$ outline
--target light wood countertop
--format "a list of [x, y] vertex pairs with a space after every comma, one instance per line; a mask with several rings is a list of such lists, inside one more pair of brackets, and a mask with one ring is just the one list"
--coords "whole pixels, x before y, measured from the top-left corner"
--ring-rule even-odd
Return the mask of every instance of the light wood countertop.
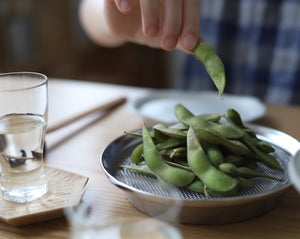
[[[102, 215], [109, 215], [115, 217], [126, 217], [142, 215], [128, 201], [124, 192], [109, 182], [100, 167], [99, 160], [100, 153], [109, 143], [122, 134], [123, 130], [134, 130], [142, 127], [142, 118], [130, 111], [126, 105], [123, 105], [112, 112], [99, 119], [98, 115], [89, 117], [79, 122], [52, 133], [46, 137], [47, 149], [46, 164], [89, 177], [88, 187], [83, 199], [99, 203], [102, 209]], [[292, 187], [284, 196], [276, 208], [261, 216], [242, 222], [230, 224], [209, 226], [201, 225], [181, 225], [183, 236], [188, 239], [225, 238], [232, 239], [239, 238], [257, 238], [270, 239], [279, 238], [298, 239], [300, 235], [300, 196]], [[150, 90], [132, 87], [68, 80], [49, 79], [49, 125], [54, 124], [66, 118], [93, 107], [98, 104], [123, 96], [143, 94]], [[65, 218], [61, 218], [22, 227], [13, 227], [0, 222], [0, 238], [69, 238], [69, 224]], [[267, 105], [266, 115], [254, 123], [270, 127], [286, 133], [300, 141], [300, 106], [285, 106]], [[145, 120], [150, 124], [152, 120]]]

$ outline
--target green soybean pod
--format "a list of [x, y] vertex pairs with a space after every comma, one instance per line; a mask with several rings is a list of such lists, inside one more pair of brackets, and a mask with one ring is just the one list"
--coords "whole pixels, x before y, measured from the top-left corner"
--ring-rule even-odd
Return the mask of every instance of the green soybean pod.
[[283, 169], [280, 164], [275, 157], [258, 149], [253, 141], [256, 140], [250, 137], [246, 132], [243, 137], [244, 143], [255, 153], [264, 164], [270, 168], [275, 169], [277, 169], [283, 171]]
[[182, 123], [175, 123], [177, 124], [170, 125], [169, 128], [172, 129], [176, 129], [184, 131], [188, 130], [188, 126], [187, 126]]
[[217, 134], [212, 133], [207, 131], [207, 130], [196, 128], [198, 129], [194, 129], [198, 136], [204, 140], [212, 144], [221, 145], [222, 145], [228, 149], [231, 153], [241, 155], [251, 155], [252, 153], [242, 142], [235, 140], [229, 140]]
[[238, 169], [234, 164], [230, 163], [223, 163], [219, 165], [219, 169], [223, 172], [231, 176], [235, 177], [240, 176]]
[[124, 168], [138, 172], [148, 176], [155, 177], [156, 177], [155, 173], [152, 172], [146, 164], [141, 164], [143, 165], [121, 165], [118, 167], [123, 168]]
[[218, 90], [220, 98], [222, 98], [222, 94], [224, 90], [226, 81], [225, 75], [225, 71], [224, 66], [222, 61], [218, 56], [213, 48], [209, 45], [203, 42], [201, 42], [197, 44], [197, 45], [192, 51], [195, 55], [204, 65], [207, 71]]
[[238, 127], [242, 129], [247, 129], [247, 127], [243, 124], [240, 114], [234, 109], [231, 108], [227, 110], [227, 114], [229, 119], [233, 121], [234, 124]]
[[167, 150], [162, 150], [158, 152], [163, 156], [165, 160], [170, 161], [172, 160], [173, 161], [176, 159], [182, 159], [182, 160], [186, 159], [186, 152], [179, 152], [181, 151], [177, 152], [173, 152], [175, 151], [172, 149], [165, 149]]
[[[209, 188], [205, 185], [204, 184], [201, 180], [197, 178], [191, 184], [187, 186], [188, 189], [192, 191], [201, 193], [205, 193], [206, 196], [208, 196], [212, 195], [221, 197], [232, 196], [232, 192], [218, 192], [213, 190]], [[239, 185], [241, 185], [240, 179], [238, 178], [237, 180], [239, 181]], [[249, 185], [248, 183], [247, 186]]]
[[222, 162], [223, 164], [224, 159], [223, 154], [220, 148], [216, 146], [210, 145], [207, 148], [207, 156], [210, 161], [211, 162], [213, 166], [218, 167]]
[[163, 142], [169, 138], [167, 135], [163, 134], [159, 131], [153, 128], [154, 138], [154, 142], [157, 144]]
[[139, 144], [133, 151], [131, 155], [131, 161], [135, 163], [136, 164], [137, 164], [143, 161], [143, 144]]
[[123, 130], [125, 131], [122, 132], [126, 135], [133, 137], [142, 138], [142, 134], [140, 133], [131, 132]]
[[229, 163], [224, 163], [219, 166], [219, 168], [220, 170], [232, 176], [237, 177], [242, 177], [248, 179], [254, 178], [257, 177], [262, 177], [274, 180], [280, 181], [284, 181], [284, 178], [278, 178], [268, 175], [258, 173], [251, 169], [246, 167], [237, 167], [233, 164]]
[[163, 134], [174, 138], [185, 139], [186, 139], [186, 133], [185, 133], [182, 131], [177, 129], [171, 128], [169, 128], [165, 125], [161, 123], [159, 124], [157, 124], [153, 126], [153, 129], [158, 131]]
[[258, 173], [246, 167], [240, 167], [239, 166], [238, 171], [241, 177], [249, 178], [262, 177], [274, 180], [280, 181], [284, 181], [286, 179], [282, 178], [277, 178], [269, 175], [263, 174]]
[[186, 147], [177, 147], [179, 148], [168, 149], [159, 151], [161, 155], [166, 156], [170, 159], [181, 158], [186, 158], [186, 151], [187, 153]]
[[216, 123], [218, 123], [220, 120], [222, 116], [222, 114], [218, 113], [206, 113], [204, 114], [200, 114], [196, 116], [196, 117], [209, 121]]
[[233, 154], [229, 154], [224, 157], [224, 162], [227, 163], [231, 163], [237, 166], [240, 166], [244, 164], [246, 160], [245, 159], [245, 158], [240, 155]]
[[174, 108], [174, 113], [177, 119], [184, 124], [194, 127], [194, 128], [205, 129], [211, 132], [214, 132], [219, 134], [226, 138], [231, 139], [238, 139], [242, 137], [244, 133], [240, 130], [227, 125], [219, 124], [197, 117], [183, 105], [179, 102]]
[[157, 149], [150, 134], [145, 125], [143, 125], [142, 136], [143, 134], [143, 152], [145, 161], [151, 171], [153, 171], [160, 178], [166, 182], [178, 187], [183, 187], [188, 185], [194, 180], [195, 176], [192, 172], [179, 168], [173, 167], [167, 164]]
[[193, 182], [186, 187], [192, 191], [197, 192], [204, 193], [204, 190], [205, 186], [202, 181], [197, 178], [198, 179], [193, 180], [195, 181]]
[[231, 108], [227, 110], [227, 117], [225, 117], [230, 124], [234, 127], [236, 127], [248, 133], [251, 137], [256, 138], [256, 135], [254, 131], [249, 128], [245, 126], [239, 113], [235, 110]]
[[217, 169], [211, 165], [202, 147], [199, 142], [194, 130], [190, 126], [187, 136], [187, 141], [188, 157], [187, 155], [189, 165], [197, 177], [211, 190], [215, 192], [218, 192], [223, 195], [235, 195], [238, 189], [238, 181], [235, 179]]
[[156, 143], [156, 147], [159, 151], [172, 148], [184, 146], [186, 145], [186, 140], [175, 138], [168, 138], [168, 139], [164, 141], [157, 144]]
[[270, 153], [275, 152], [275, 150], [273, 146], [267, 142], [262, 140], [257, 140], [256, 145], [260, 150], [266, 153]]
[[174, 167], [180, 168], [185, 170], [190, 171], [192, 172], [191, 168], [188, 166], [183, 165], [175, 162], [167, 161], [166, 162], [167, 164]]

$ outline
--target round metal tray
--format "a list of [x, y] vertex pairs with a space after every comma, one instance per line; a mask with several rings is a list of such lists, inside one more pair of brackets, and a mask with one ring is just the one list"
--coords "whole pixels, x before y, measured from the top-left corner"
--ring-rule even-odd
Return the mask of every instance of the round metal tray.
[[288, 163], [291, 156], [295, 154], [300, 147], [300, 142], [288, 135], [277, 130], [257, 125], [250, 124], [247, 125], [257, 132], [258, 137], [270, 143], [274, 146], [275, 150], [273, 154], [277, 158], [284, 170], [285, 171], [274, 170], [270, 169], [260, 163], [257, 171], [277, 177], [283, 177], [286, 179], [280, 182], [264, 178], [256, 178], [250, 180], [256, 185], [252, 188], [243, 188], [237, 196], [223, 198], [214, 196], [207, 197], [202, 193], [193, 192], [185, 188], [179, 188], [174, 198], [170, 198], [166, 192], [157, 181], [157, 179], [129, 170], [120, 168], [120, 164], [131, 164], [130, 156], [132, 151], [141, 141], [141, 139], [132, 137], [125, 135], [118, 138], [109, 144], [102, 152], [100, 158], [100, 163], [103, 170], [110, 181], [115, 185], [121, 188], [126, 194], [131, 204], [139, 210], [151, 216], [156, 216], [160, 212], [165, 210], [165, 206], [169, 204], [174, 199], [183, 201], [179, 219], [181, 223], [196, 224], [221, 224], [242, 221], [262, 214], [274, 208], [283, 194], [291, 185], [288, 174]]

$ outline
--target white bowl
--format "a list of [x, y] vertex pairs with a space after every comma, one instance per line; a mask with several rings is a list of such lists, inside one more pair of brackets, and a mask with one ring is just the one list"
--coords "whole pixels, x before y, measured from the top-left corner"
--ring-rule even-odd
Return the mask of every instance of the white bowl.
[[298, 191], [300, 194], [300, 150], [294, 155], [296, 156], [291, 157], [291, 159], [289, 163], [288, 170], [290, 179], [292, 183]]

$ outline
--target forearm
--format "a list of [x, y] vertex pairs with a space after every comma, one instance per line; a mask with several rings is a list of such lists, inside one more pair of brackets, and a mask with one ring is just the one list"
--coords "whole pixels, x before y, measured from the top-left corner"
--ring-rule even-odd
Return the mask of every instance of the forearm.
[[125, 40], [113, 34], [109, 29], [109, 25], [105, 16], [104, 5], [105, 7], [105, 0], [82, 0], [80, 5], [79, 12], [79, 17], [81, 24], [89, 38], [96, 43], [103, 46], [108, 47], [116, 47], [122, 45], [125, 41]]

